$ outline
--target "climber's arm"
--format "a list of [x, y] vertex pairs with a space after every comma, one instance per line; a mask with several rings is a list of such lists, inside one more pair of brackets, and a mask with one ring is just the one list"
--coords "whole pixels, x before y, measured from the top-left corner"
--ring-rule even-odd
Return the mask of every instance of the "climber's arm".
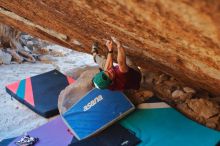
[[113, 67], [113, 54], [112, 41], [109, 41], [109, 39], [106, 43], [106, 45], [108, 49], [108, 53], [106, 63], [104, 69], [105, 70], [107, 70]]
[[114, 37], [112, 37], [112, 39], [117, 46], [118, 51], [117, 60], [119, 67], [120, 71], [125, 73], [126, 72], [128, 71], [128, 67], [126, 63], [126, 55], [125, 50], [122, 46], [120, 42]]

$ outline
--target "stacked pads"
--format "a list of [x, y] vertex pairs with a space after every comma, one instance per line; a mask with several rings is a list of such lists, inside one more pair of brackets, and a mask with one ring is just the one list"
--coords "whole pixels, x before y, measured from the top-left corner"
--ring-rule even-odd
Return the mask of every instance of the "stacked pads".
[[[146, 103], [142, 104], [138, 106], [137, 110], [132, 113], [127, 117], [107, 128], [103, 131], [85, 139], [78, 141], [76, 137], [68, 132], [68, 129], [60, 117], [32, 131], [28, 132], [28, 134], [34, 137], [38, 137], [40, 139], [36, 146], [65, 146], [71, 144], [68, 146], [91, 146], [95, 145], [106, 146], [169, 146], [198, 146], [218, 146], [220, 139], [220, 132], [206, 127], [195, 122], [189, 119], [164, 102], [156, 98], [152, 98]], [[15, 146], [15, 142], [21, 138], [19, 137], [12, 142], [9, 146]]]
[[76, 137], [80, 140], [84, 139], [98, 133], [111, 125], [131, 112], [135, 109], [135, 107], [123, 93], [119, 91], [103, 90], [97, 89], [95, 88], [89, 92], [83, 97], [75, 103], [62, 115], [64, 121], [69, 128]]
[[[166, 103], [157, 98], [153, 97], [145, 103], [141, 104], [137, 107], [137, 110], [130, 114], [119, 122], [112, 126], [108, 128], [104, 131], [92, 137], [73, 143], [69, 146], [89, 146], [93, 145], [108, 146], [171, 146], [219, 146], [220, 142], [220, 132], [206, 127], [191, 120], [180, 113], [175, 109], [171, 107]], [[128, 138], [127, 135], [132, 135], [132, 139]], [[114, 127], [117, 127], [114, 132]], [[130, 134], [127, 134], [129, 130]], [[120, 133], [118, 136], [117, 132]]]
[[[156, 98], [152, 98], [146, 103], [139, 105], [137, 109], [127, 117], [115, 124], [112, 124], [133, 110], [133, 106], [123, 93], [104, 90], [93, 89], [78, 101], [66, 112], [62, 115], [63, 121], [60, 117], [32, 131], [28, 132], [29, 135], [40, 139], [36, 146], [46, 145], [49, 146], [65, 146], [69, 144], [72, 146], [89, 146], [94, 145], [111, 146], [115, 145], [128, 146], [134, 146], [138, 144], [138, 146], [162, 146], [166, 145], [173, 146], [179, 145], [180, 146], [186, 146], [202, 145], [206, 146], [215, 145], [220, 141], [220, 132], [205, 127], [187, 118], [164, 102]], [[58, 113], [57, 104], [59, 92], [75, 80], [68, 77], [55, 70], [49, 72], [36, 76], [19, 81], [7, 86], [6, 89], [9, 94], [32, 109], [32, 110], [45, 117], [49, 117]], [[15, 145], [15, 141], [17, 141], [22, 137], [18, 137], [9, 145], [11, 146]], [[68, 132], [70, 130], [73, 134]]]
[[[79, 146], [88, 145], [86, 146], [97, 145], [110, 146], [117, 145], [134, 146], [141, 141], [131, 132], [119, 124], [110, 125], [121, 118], [126, 115], [130, 112], [134, 110], [134, 106], [127, 98], [122, 92], [115, 92], [108, 90], [104, 90], [94, 89], [89, 92], [83, 97], [79, 100], [66, 112], [62, 115], [63, 121], [59, 117], [54, 120], [27, 133], [29, 136], [39, 138], [39, 141], [34, 145], [39, 146], [67, 146], [68, 144], [73, 145]], [[20, 140], [22, 136], [20, 136], [12, 141], [9, 146], [15, 146], [15, 143]], [[79, 140], [83, 138], [85, 140]], [[73, 132], [75, 134], [70, 134]], [[63, 123], [66, 122], [66, 124]]]
[[[145, 103], [139, 105], [135, 111], [119, 122], [122, 126], [114, 129], [114, 127], [118, 125], [109, 126], [114, 122], [127, 114], [131, 111], [133, 111], [133, 106], [122, 92], [116, 91], [93, 89], [87, 94], [73, 105], [69, 110], [62, 115], [63, 119], [79, 141], [71, 144], [71, 146], [79, 146], [100, 145], [105, 146], [116, 145], [133, 146], [140, 142], [139, 146], [177, 146], [175, 145], [184, 146], [189, 146], [202, 145], [206, 146], [215, 145], [220, 141], [220, 132], [206, 127], [191, 120], [180, 113], [175, 109], [171, 107], [166, 103], [155, 97], [151, 98]], [[128, 135], [126, 131], [131, 131], [132, 135], [134, 139], [130, 140], [124, 135]], [[98, 98], [97, 102], [90, 104], [92, 100]], [[100, 131], [107, 127], [109, 127], [101, 133]], [[121, 136], [116, 134], [121, 132]], [[136, 139], [140, 138], [141, 142]], [[123, 127], [126, 130], [122, 130]]]
[[58, 97], [60, 93], [65, 87], [74, 82], [74, 79], [71, 78], [64, 75], [58, 71], [57, 70], [53, 70], [36, 76], [31, 77], [18, 81], [6, 86], [6, 91], [13, 97], [19, 101], [27, 106], [35, 112], [39, 114], [44, 117], [49, 117], [59, 114], [57, 105], [58, 101]]

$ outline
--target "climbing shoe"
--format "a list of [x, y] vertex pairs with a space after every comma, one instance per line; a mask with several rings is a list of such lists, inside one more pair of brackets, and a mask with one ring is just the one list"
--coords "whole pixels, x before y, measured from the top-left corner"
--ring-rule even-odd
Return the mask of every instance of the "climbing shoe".
[[94, 54], [92, 53], [97, 53], [98, 55], [98, 48], [99, 50], [98, 42], [94, 42], [92, 45], [91, 53]]
[[35, 138], [28, 135], [25, 135], [18, 141], [14, 143], [18, 146], [32, 146], [39, 141], [39, 138]]

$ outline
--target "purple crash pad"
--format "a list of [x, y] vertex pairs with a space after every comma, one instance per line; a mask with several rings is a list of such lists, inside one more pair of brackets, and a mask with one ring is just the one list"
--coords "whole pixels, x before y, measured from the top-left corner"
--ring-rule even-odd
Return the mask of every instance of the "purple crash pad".
[[[61, 117], [59, 117], [55, 119], [42, 126], [39, 127], [29, 132], [27, 132], [27, 134], [33, 137], [38, 137], [39, 139], [39, 141], [34, 145], [37, 146], [66, 146], [71, 143], [71, 141], [73, 137], [68, 131], [68, 129], [62, 120]], [[12, 141], [9, 145], [10, 146], [16, 146], [15, 142], [19, 140], [23, 136], [19, 136], [19, 137]]]

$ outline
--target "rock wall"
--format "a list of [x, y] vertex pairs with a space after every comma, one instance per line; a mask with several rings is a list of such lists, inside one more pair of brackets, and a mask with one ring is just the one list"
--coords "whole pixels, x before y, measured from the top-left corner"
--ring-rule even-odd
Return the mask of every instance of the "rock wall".
[[[36, 36], [79, 51], [90, 52], [90, 47], [93, 41], [99, 41], [102, 45], [110, 36], [114, 36], [122, 41], [128, 55], [134, 59], [138, 65], [144, 68], [152, 67], [174, 76], [183, 83], [190, 85], [194, 87], [204, 89], [216, 95], [220, 95], [220, 15], [220, 0], [201, 0], [199, 1], [193, 0], [117, 0], [113, 1], [109, 0], [95, 0], [97, 1], [83, 0], [79, 1], [75, 0], [37, 0], [39, 1], [31, 0], [27, 1], [23, 0], [16, 1], [12, 0], [0, 0], [0, 22], [7, 24]], [[105, 53], [105, 47], [100, 53]]]

